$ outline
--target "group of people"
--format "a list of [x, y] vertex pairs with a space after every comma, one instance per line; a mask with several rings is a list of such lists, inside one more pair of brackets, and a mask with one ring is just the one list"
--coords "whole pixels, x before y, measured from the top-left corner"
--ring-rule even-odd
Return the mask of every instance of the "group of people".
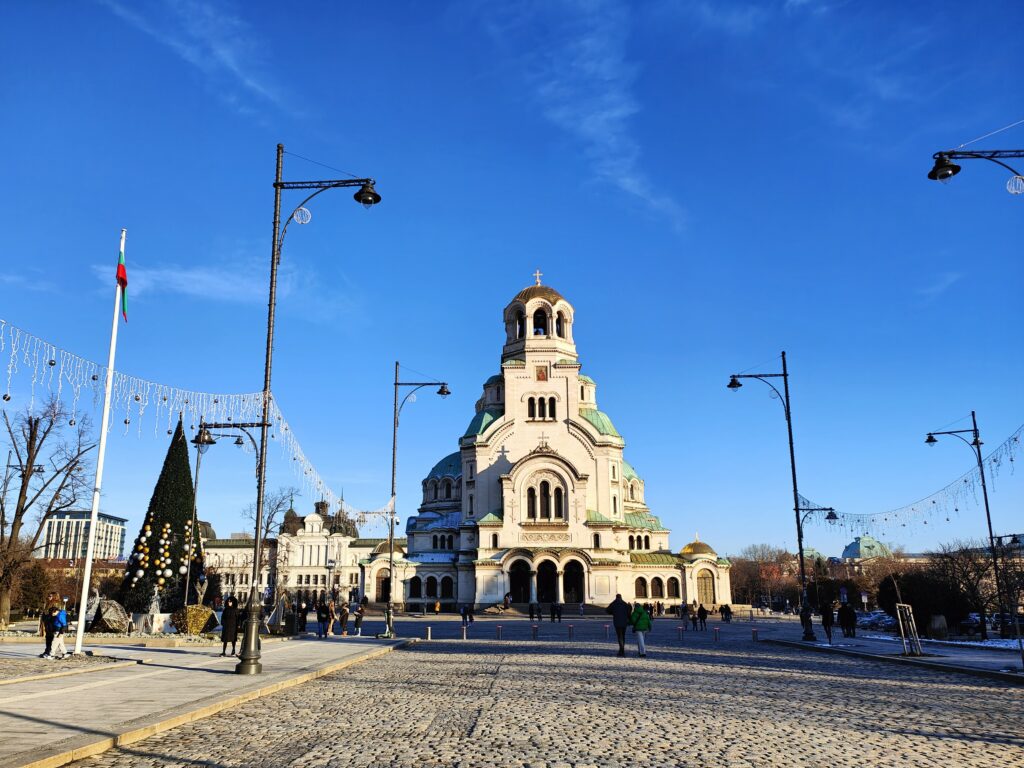
[[617, 594], [615, 598], [605, 611], [611, 616], [619, 648], [617, 656], [625, 657], [625, 637], [627, 627], [631, 627], [636, 637], [639, 657], [646, 658], [646, 635], [653, 627], [653, 617], [646, 606], [638, 602], [632, 606], [621, 598], [621, 594]]
[[68, 627], [68, 619], [66, 609], [66, 602], [55, 591], [47, 594], [43, 609], [40, 615], [40, 633], [45, 637], [45, 648], [40, 657], [46, 659], [62, 659], [69, 655], [65, 646], [64, 637]]
[[344, 636], [349, 635], [348, 626], [350, 615], [353, 619], [354, 636], [361, 636], [363, 622], [366, 612], [365, 604], [361, 602], [355, 603], [353, 608], [345, 601], [336, 602], [331, 599], [319, 601], [316, 606], [317, 626], [317, 638], [325, 638], [333, 634]]
[[[832, 603], [827, 603], [820, 607], [821, 624], [829, 644], [831, 645], [833, 628], [837, 618], [844, 637], [856, 637], [856, 625], [857, 619], [856, 610], [848, 603], [842, 603], [834, 613]], [[807, 623], [811, 622], [808, 616]], [[809, 606], [805, 609], [809, 612]]]

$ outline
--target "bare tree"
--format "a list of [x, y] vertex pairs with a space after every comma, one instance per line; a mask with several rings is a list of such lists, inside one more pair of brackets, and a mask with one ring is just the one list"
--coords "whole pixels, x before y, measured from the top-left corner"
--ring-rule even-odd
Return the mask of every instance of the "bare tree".
[[[89, 482], [85, 478], [84, 456], [96, 446], [90, 439], [88, 418], [80, 418], [77, 423], [71, 419], [60, 401], [54, 396], [37, 411], [27, 409], [12, 420], [7, 411], [2, 412], [9, 452], [0, 487], [0, 628], [6, 627], [9, 621], [12, 589], [18, 574], [30, 561], [33, 553], [41, 547], [40, 539], [48, 521], [54, 514], [76, 507], [83, 498], [88, 498]], [[65, 427], [71, 427], [70, 435], [65, 434]]]
[[[280, 528], [286, 511], [291, 507], [294, 496], [300, 492], [294, 487], [282, 487], [264, 495], [263, 516], [261, 527], [261, 541], [259, 549], [261, 559], [257, 573], [261, 573], [268, 560], [268, 542], [275, 537]], [[287, 558], [281, 561], [281, 552], [277, 551], [274, 555], [274, 560], [270, 564], [270, 569], [274, 572], [272, 581], [276, 586], [277, 578], [281, 575], [280, 568], [287, 562]], [[256, 507], [254, 502], [243, 510], [243, 516], [255, 525], [256, 515]], [[251, 565], [251, 558], [247, 563]]]
[[998, 605], [998, 596], [992, 568], [992, 561], [986, 542], [964, 541], [956, 541], [947, 545], [942, 545], [939, 551], [932, 553], [930, 568], [937, 575], [943, 577], [960, 591], [969, 605], [980, 613], [981, 624], [980, 629], [982, 639], [988, 639], [986, 616], [990, 608]]

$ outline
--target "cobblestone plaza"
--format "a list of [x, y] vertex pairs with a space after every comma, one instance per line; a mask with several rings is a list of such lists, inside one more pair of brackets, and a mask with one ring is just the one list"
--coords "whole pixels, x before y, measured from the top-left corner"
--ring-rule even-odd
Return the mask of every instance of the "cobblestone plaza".
[[647, 659], [615, 658], [613, 645], [599, 640], [580, 642], [449, 640], [425, 642], [73, 765], [79, 768], [155, 766], [421, 766], [582, 768], [586, 766], [876, 766], [961, 765], [1002, 767], [1024, 765], [1024, 694], [1020, 687], [997, 681], [742, 641], [715, 643], [710, 632], [677, 645], [673, 624], [663, 622]]

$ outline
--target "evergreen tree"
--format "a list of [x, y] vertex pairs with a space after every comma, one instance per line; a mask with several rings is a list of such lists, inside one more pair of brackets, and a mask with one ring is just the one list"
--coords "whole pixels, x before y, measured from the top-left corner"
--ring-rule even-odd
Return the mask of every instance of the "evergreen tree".
[[[172, 612], [184, 606], [185, 576], [189, 556], [193, 558], [190, 578], [194, 582], [203, 571], [202, 550], [198, 543], [198, 531], [191, 537], [194, 494], [188, 444], [179, 418], [148, 508], [145, 519], [129, 556], [119, 600], [128, 612], [144, 612], [149, 609], [155, 586], [158, 590], [162, 612]], [[192, 538], [192, 552], [186, 551]]]

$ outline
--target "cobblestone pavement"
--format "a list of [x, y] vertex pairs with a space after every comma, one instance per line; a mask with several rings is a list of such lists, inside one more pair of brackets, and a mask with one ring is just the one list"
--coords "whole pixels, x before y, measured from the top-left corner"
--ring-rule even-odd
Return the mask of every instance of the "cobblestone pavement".
[[587, 766], [712, 766], [728, 768], [755, 766], [862, 766], [901, 768], [926, 765], [1017, 766], [1024, 764], [1024, 690], [1008, 684], [855, 659], [809, 654], [764, 644], [650, 648], [648, 659], [614, 657], [614, 648], [604, 643], [567, 644], [444, 641], [421, 644], [76, 764], [76, 768], [173, 766], [252, 767], [273, 766], [416, 766], [583, 768]]
[[[118, 661], [118, 659], [106, 656], [68, 656], [61, 660], [53, 659], [43, 659], [38, 657], [24, 658], [21, 654], [5, 653], [0, 646], [0, 680], [6, 680], [72, 670], [77, 670]], [[42, 642], [38, 648], [42, 649]]]

